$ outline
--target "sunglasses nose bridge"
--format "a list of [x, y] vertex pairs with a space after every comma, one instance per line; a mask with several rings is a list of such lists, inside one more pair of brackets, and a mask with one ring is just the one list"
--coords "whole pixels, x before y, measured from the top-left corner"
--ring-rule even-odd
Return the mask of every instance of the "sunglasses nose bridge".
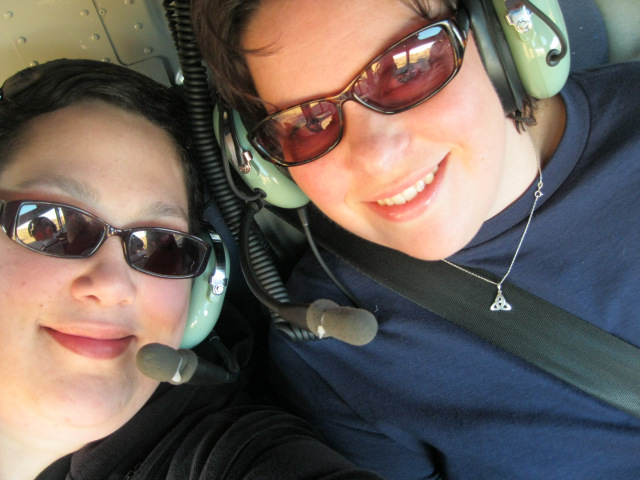
[[360, 99], [356, 95], [354, 91], [356, 85], [357, 77], [347, 88], [338, 94], [328, 100], [332, 101], [336, 105], [338, 110], [342, 110], [343, 104], [347, 101], [354, 101], [358, 103], [362, 103]]
[[367, 108], [377, 112], [385, 112], [368, 103], [365, 98], [361, 98], [355, 91], [362, 76], [362, 72], [341, 92], [333, 97], [327, 99], [331, 101], [336, 105], [340, 118], [340, 134], [342, 134], [345, 120], [344, 117], [343, 104], [348, 101], [353, 101]]
[[330, 150], [334, 148], [339, 143], [342, 138], [344, 127], [345, 118], [344, 117], [343, 104], [348, 101], [353, 101], [366, 107], [369, 107], [361, 99], [357, 97], [354, 91], [357, 79], [355, 79], [345, 90], [333, 97], [327, 99], [336, 105], [336, 108], [338, 116], [339, 126], [338, 137]]
[[109, 238], [113, 236], [117, 236], [121, 238], [122, 242], [123, 251], [126, 259], [127, 258], [128, 248], [128, 240], [132, 232], [130, 229], [119, 229], [114, 227], [110, 225], [105, 222], [104, 224], [106, 232], [101, 243], [102, 244]]
[[121, 238], [122, 248], [124, 258], [127, 264], [131, 267], [137, 270], [141, 270], [133, 264], [131, 256], [129, 249], [129, 241], [133, 233], [133, 229], [119, 229], [105, 223], [107, 233], [104, 238], [103, 243], [107, 239], [112, 236], [117, 236]]
[[111, 237], [112, 236], [118, 236], [124, 239], [123, 234], [123, 230], [113, 227], [105, 222], [104, 224], [106, 232], [105, 236], [105, 240]]

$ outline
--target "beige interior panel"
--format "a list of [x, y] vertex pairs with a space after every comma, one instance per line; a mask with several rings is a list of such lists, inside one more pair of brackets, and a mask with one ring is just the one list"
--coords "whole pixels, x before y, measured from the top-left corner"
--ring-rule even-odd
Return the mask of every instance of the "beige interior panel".
[[86, 58], [122, 64], [151, 75], [166, 85], [175, 76], [179, 69], [178, 59], [162, 5], [161, 0], [0, 0], [0, 80], [2, 81], [23, 68], [58, 58]]

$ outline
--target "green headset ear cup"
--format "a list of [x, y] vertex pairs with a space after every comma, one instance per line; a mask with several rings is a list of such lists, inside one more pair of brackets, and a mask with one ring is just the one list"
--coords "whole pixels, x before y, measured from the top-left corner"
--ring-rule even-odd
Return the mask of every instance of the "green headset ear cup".
[[[504, 0], [493, 0], [493, 4], [501, 24], [520, 78], [526, 92], [536, 98], [548, 98], [558, 93], [565, 83], [569, 74], [570, 66], [570, 55], [566, 55], [557, 65], [551, 66], [547, 64], [547, 56], [550, 51], [562, 49], [560, 41], [552, 30], [541, 18], [534, 14], [530, 17], [532, 25], [526, 32], [518, 32], [514, 26], [509, 24], [507, 20], [507, 11]], [[545, 14], [561, 31], [567, 41], [566, 49], [569, 49], [567, 31], [561, 10], [557, 0], [536, 0], [535, 6]]]
[[[539, 98], [545, 98], [554, 94], [564, 85], [569, 72], [569, 54], [555, 67], [546, 66], [546, 55], [555, 47], [557, 40], [549, 27], [538, 17], [534, 15], [533, 27], [528, 38], [526, 34], [521, 38], [513, 26], [507, 23], [505, 0], [461, 0], [470, 15], [472, 34], [486, 70], [507, 114], [523, 109], [523, 100], [526, 94]], [[566, 32], [563, 18], [556, 0], [544, 0], [544, 4], [536, 0], [539, 9], [553, 21], [557, 21], [561, 31]], [[535, 52], [534, 59], [528, 58], [531, 40], [536, 44], [546, 41], [551, 42], [554, 46], [544, 45], [539, 52]]]
[[213, 329], [219, 317], [227, 288], [229, 271], [229, 255], [226, 248], [218, 235], [213, 233], [201, 233], [201, 237], [212, 245], [212, 251], [205, 272], [194, 279], [190, 297], [190, 306], [187, 321], [180, 348], [190, 349], [202, 342]]
[[228, 158], [236, 158], [235, 149], [229, 145], [229, 140], [233, 141], [244, 151], [251, 155], [250, 171], [245, 173], [239, 170], [236, 161], [230, 162], [239, 173], [244, 182], [253, 189], [260, 189], [266, 193], [265, 201], [272, 205], [283, 208], [298, 208], [307, 204], [310, 200], [291, 179], [279, 170], [278, 166], [263, 158], [253, 147], [247, 139], [247, 130], [237, 111], [233, 111], [230, 115], [233, 120], [236, 134], [233, 139], [231, 131], [225, 124], [223, 131], [227, 141], [221, 141], [218, 128], [219, 116], [217, 104], [214, 110], [214, 132], [221, 148], [226, 148]]

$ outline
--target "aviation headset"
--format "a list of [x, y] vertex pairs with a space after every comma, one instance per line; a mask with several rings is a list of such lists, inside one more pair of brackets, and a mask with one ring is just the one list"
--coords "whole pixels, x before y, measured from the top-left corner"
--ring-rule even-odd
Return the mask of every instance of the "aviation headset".
[[[541, 99], [553, 96], [562, 88], [569, 74], [569, 63], [567, 35], [563, 17], [557, 0], [535, 0], [535, 5], [529, 0], [461, 0], [461, 8], [466, 8], [470, 16], [472, 32], [485, 67], [506, 113], [522, 109], [523, 100], [526, 95]], [[214, 129], [220, 148], [226, 149], [227, 157], [249, 188], [262, 190], [266, 194], [265, 201], [276, 207], [291, 209], [303, 207], [309, 200], [293, 181], [275, 165], [261, 157], [247, 140], [247, 131], [237, 111], [215, 111], [214, 116]], [[190, 348], [206, 338], [217, 320], [223, 298], [217, 291], [222, 293], [224, 289], [213, 283], [212, 271], [216, 271], [219, 279], [223, 278], [224, 269], [214, 264], [200, 277], [195, 280], [187, 330], [181, 348]], [[218, 249], [210, 262], [216, 263], [228, 257], [218, 237]]]
[[201, 233], [200, 237], [212, 245], [212, 251], [205, 271], [199, 277], [194, 278], [190, 296], [190, 306], [187, 321], [180, 348], [189, 349], [201, 343], [212, 331], [219, 317], [227, 288], [229, 271], [229, 254], [219, 235], [210, 231]]

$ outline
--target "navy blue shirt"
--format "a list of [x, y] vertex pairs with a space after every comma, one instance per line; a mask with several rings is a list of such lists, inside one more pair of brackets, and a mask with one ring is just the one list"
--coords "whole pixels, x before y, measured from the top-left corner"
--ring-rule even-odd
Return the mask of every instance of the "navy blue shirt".
[[[457, 479], [640, 479], [640, 419], [599, 401], [478, 338], [388, 290], [327, 253], [325, 260], [333, 271], [379, 319], [379, 335], [369, 344], [359, 348], [330, 339], [296, 344], [272, 331], [270, 347], [274, 385], [336, 448], [361, 465], [376, 470], [389, 480], [438, 478]], [[600, 68], [572, 76], [561, 93], [567, 107], [567, 122], [560, 145], [543, 172], [544, 187], [525, 240], [508, 280], [640, 348], [640, 62]], [[449, 259], [459, 265], [486, 270], [501, 278], [508, 268], [530, 212], [537, 181], [515, 203], [485, 223], [470, 244]], [[327, 297], [343, 305], [349, 304], [309, 255], [296, 268], [289, 283], [292, 300], [308, 302]]]

